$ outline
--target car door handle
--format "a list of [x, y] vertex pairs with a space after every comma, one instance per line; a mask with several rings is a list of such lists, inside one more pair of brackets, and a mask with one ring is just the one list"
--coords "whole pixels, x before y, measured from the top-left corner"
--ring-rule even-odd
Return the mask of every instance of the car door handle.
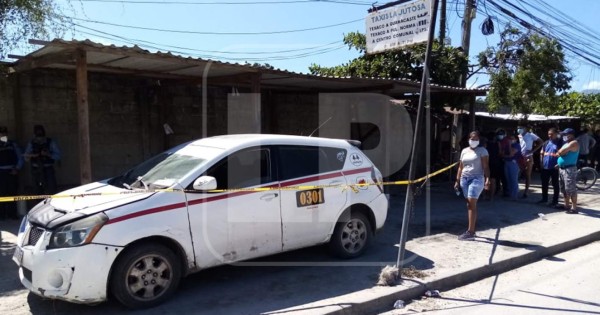
[[269, 201], [279, 196], [278, 195], [277, 193], [268, 193], [270, 194], [266, 194], [260, 197], [260, 199], [265, 201]]

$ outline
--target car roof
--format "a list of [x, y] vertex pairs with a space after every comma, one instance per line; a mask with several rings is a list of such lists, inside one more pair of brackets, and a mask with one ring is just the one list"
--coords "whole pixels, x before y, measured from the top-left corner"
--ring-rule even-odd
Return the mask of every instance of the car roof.
[[320, 146], [328, 146], [340, 148], [350, 148], [351, 146], [346, 140], [326, 138], [287, 135], [267, 134], [238, 134], [234, 135], [226, 135], [210, 137], [197, 140], [192, 142], [191, 145], [198, 146], [205, 146], [219, 148], [227, 150], [231, 149], [265, 145], [297, 145]]

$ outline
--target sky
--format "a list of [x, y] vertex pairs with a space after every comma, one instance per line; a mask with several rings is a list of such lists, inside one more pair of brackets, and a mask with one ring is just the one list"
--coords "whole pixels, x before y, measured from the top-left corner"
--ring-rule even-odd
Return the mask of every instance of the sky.
[[[372, 2], [365, 0], [341, 0], [337, 2], [283, 3], [249, 4], [259, 2], [271, 2], [276, 0], [131, 0], [127, 1], [143, 1], [148, 3], [130, 3], [112, 0], [55, 0], [61, 7], [64, 15], [71, 16], [79, 26], [63, 35], [65, 39], [88, 39], [105, 44], [129, 45], [133, 42], [145, 41], [146, 45], [165, 51], [232, 62], [269, 63], [277, 68], [306, 73], [310, 65], [314, 63], [324, 66], [332, 66], [345, 63], [359, 55], [357, 51], [349, 50], [342, 42], [343, 35], [353, 31], [365, 32], [365, 19]], [[600, 29], [598, 14], [600, 10], [600, 0], [545, 0], [548, 4], [575, 18], [587, 27], [596, 31]], [[571, 84], [573, 91], [600, 87], [600, 69], [583, 63], [568, 55], [567, 60], [574, 78]], [[477, 62], [475, 56], [489, 45], [495, 45], [499, 40], [498, 31], [500, 26], [496, 24], [496, 33], [489, 36], [482, 35], [480, 26], [486, 14], [478, 13], [473, 25], [470, 55], [472, 64]], [[452, 45], [460, 46], [461, 34], [461, 17], [463, 12], [464, 0], [447, 0], [448, 32]], [[257, 35], [197, 34], [153, 31], [95, 23], [90, 21], [169, 30], [178, 30], [196, 32], [229, 33], [277, 32], [337, 25], [330, 27], [307, 31]], [[479, 75], [469, 79], [468, 86], [475, 87], [487, 83], [487, 76]], [[165, 4], [155, 2], [179, 2]], [[235, 2], [238, 4], [225, 4], [225, 2]], [[387, 2], [377, 2], [378, 6]], [[213, 4], [196, 4], [209, 2]]]

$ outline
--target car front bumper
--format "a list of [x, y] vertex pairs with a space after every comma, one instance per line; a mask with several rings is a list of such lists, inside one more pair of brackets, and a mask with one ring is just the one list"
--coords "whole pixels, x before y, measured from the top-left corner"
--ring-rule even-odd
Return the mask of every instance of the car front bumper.
[[58, 299], [76, 303], [90, 304], [105, 301], [107, 297], [107, 285], [111, 266], [122, 248], [108, 245], [90, 244], [78, 247], [55, 249], [46, 249], [51, 233], [46, 231], [42, 237], [35, 245], [17, 245], [22, 252], [22, 256], [19, 266], [19, 277], [22, 284], [32, 292], [42, 297]]

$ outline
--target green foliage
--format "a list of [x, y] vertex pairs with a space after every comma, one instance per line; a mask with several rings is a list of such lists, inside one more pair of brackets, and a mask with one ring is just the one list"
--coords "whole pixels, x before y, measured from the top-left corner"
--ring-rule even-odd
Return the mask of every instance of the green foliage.
[[[332, 67], [324, 67], [314, 64], [309, 67], [310, 72], [315, 75], [336, 76], [394, 78], [399, 78], [419, 81], [422, 79], [423, 65], [426, 47], [425, 43], [413, 45], [402, 49], [375, 54], [366, 55], [366, 35], [356, 32], [344, 35], [344, 42], [349, 48], [359, 51], [363, 55], [344, 64]], [[442, 46], [436, 41], [432, 48], [432, 63], [430, 69], [430, 78], [433, 83], [454, 86], [459, 86], [459, 76], [467, 71], [468, 62], [461, 50], [447, 46]]]
[[26, 43], [28, 39], [32, 38], [45, 39], [52, 32], [59, 34], [63, 32], [65, 28], [62, 19], [58, 13], [59, 9], [54, 0], [0, 0], [0, 59], [4, 58], [10, 50], [20, 47]]
[[501, 40], [497, 46], [489, 48], [478, 55], [479, 64], [490, 73], [490, 90], [487, 101], [489, 110], [494, 112], [503, 107], [508, 106], [513, 113], [520, 113], [527, 114], [536, 113], [549, 115], [556, 114], [559, 110], [560, 96], [566, 92], [570, 87], [569, 83], [572, 79], [567, 68], [562, 48], [557, 41], [532, 33], [525, 34], [518, 29], [508, 26], [501, 34]]
[[572, 92], [565, 95], [561, 98], [561, 104], [562, 114], [576, 117], [580, 117], [585, 125], [592, 126], [600, 124], [600, 94], [585, 94], [577, 92]]

